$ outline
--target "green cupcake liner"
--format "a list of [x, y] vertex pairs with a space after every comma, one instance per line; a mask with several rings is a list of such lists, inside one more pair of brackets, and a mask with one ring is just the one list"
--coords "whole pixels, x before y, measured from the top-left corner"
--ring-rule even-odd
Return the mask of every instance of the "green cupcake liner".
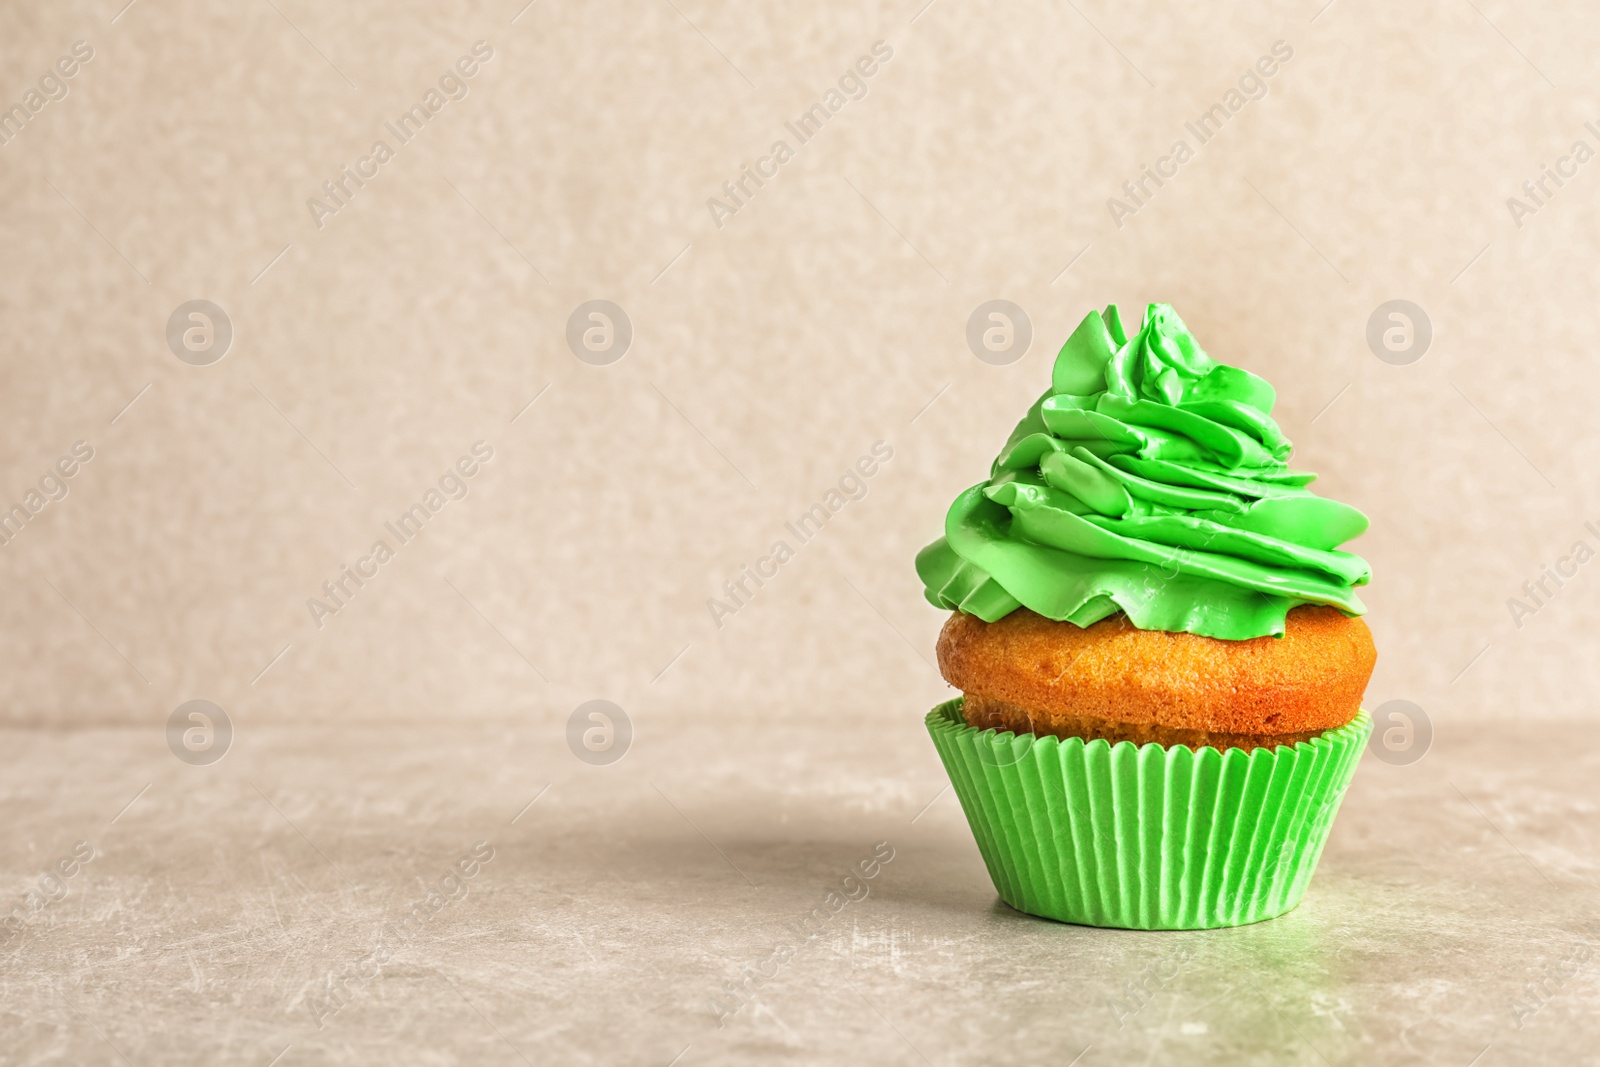
[[1300, 903], [1373, 724], [1364, 710], [1350, 723], [1295, 746], [1247, 751], [1070, 739], [977, 729], [964, 723], [960, 698], [935, 707], [925, 719], [1000, 897], [1016, 910], [1070, 923], [1133, 929], [1199, 929], [1243, 925], [1282, 915]]

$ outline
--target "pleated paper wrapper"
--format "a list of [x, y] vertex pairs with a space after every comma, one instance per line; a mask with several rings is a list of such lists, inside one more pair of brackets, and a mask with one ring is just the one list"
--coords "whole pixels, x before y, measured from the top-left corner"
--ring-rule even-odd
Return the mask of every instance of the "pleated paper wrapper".
[[1290, 747], [1226, 750], [1044, 737], [967, 726], [959, 698], [934, 708], [925, 719], [1000, 897], [1016, 910], [1069, 923], [1135, 929], [1199, 929], [1243, 925], [1279, 916], [1300, 904], [1373, 724], [1364, 711], [1346, 725]]

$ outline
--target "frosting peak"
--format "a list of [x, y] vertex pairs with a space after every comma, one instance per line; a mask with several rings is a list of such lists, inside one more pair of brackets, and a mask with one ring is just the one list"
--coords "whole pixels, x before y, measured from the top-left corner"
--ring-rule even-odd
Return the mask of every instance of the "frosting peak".
[[1332, 604], [1352, 615], [1366, 611], [1352, 589], [1371, 576], [1365, 560], [1336, 546], [1366, 530], [1367, 518], [1350, 506], [1317, 496], [1305, 488], [1316, 476], [1285, 466], [1292, 447], [1270, 415], [1276, 393], [1264, 379], [1209, 357], [1169, 304], [1151, 304], [1135, 334], [1128, 335], [1116, 306], [1088, 314], [1062, 347], [1053, 368], [1051, 388], [1029, 409], [994, 462], [988, 480], [961, 493], [947, 513], [945, 536], [919, 552], [916, 565], [931, 603], [994, 621], [1023, 605], [1044, 616], [1084, 626], [1122, 610], [1141, 629], [1180, 631], [1233, 640], [1283, 634], [1285, 613], [1300, 603]]

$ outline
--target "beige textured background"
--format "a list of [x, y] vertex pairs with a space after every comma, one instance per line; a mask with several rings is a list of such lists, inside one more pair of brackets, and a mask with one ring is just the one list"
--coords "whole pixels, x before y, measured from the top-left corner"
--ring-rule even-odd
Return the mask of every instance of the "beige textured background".
[[[153, 746], [172, 707], [201, 696], [227, 707], [241, 730], [275, 720], [512, 719], [559, 736], [574, 705], [604, 695], [631, 711], [642, 742], [681, 712], [796, 716], [817, 705], [867, 719], [916, 718], [944, 689], [929, 661], [941, 615], [923, 602], [910, 561], [1046, 381], [1055, 348], [1089, 307], [1171, 300], [1213, 354], [1267, 376], [1279, 389], [1278, 418], [1324, 490], [1369, 512], [1370, 619], [1382, 653], [1369, 704], [1404, 696], [1439, 724], [1592, 714], [1599, 570], [1585, 570], [1519, 630], [1505, 602], [1600, 518], [1594, 484], [1600, 163], [1589, 164], [1519, 230], [1504, 202], [1599, 120], [1600, 24], [1578, 3], [1220, 3], [1199, 10], [1092, 2], [764, 5], [703, 2], [326, 5], [294, 0], [3, 5], [0, 98], [14, 102], [79, 38], [95, 57], [0, 153], [0, 501], [10, 505], [80, 438], [95, 458], [0, 555], [0, 710], [14, 724], [149, 723]], [[496, 452], [470, 489], [319, 631], [304, 605], [479, 438]], [[720, 631], [704, 604], [880, 438], [895, 456], [855, 502]], [[1117, 229], [1104, 204], [1280, 38], [1295, 58], [1150, 204]], [[305, 201], [358, 156], [477, 39], [495, 49], [464, 100], [452, 102], [320, 231]], [[704, 204], [880, 38], [895, 52], [853, 101], [724, 227]], [[966, 316], [992, 297], [1022, 304], [1036, 328], [1027, 357], [1005, 368], [981, 364], [964, 346]], [[207, 368], [180, 364], [163, 340], [174, 307], [199, 296], [225, 307], [236, 333], [227, 358]], [[623, 305], [636, 329], [627, 357], [606, 368], [579, 363], [563, 341], [569, 312], [596, 297]], [[1436, 338], [1420, 363], [1389, 367], [1369, 353], [1362, 334], [1373, 307], [1395, 297], [1424, 306]]]

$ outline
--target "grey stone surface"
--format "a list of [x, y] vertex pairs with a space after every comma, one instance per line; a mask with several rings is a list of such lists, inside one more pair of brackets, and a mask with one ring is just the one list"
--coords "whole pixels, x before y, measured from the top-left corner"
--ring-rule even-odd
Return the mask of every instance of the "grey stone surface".
[[[160, 728], [4, 732], [3, 899], [28, 914], [20, 935], [0, 952], [0, 1063], [515, 1064], [968, 1063], [1525, 1064], [1598, 1062], [1595, 842], [1597, 747], [1581, 728], [1516, 737], [1492, 730], [1444, 730], [1424, 759], [1406, 768], [1364, 758], [1306, 901], [1291, 915], [1249, 928], [1191, 934], [1082, 929], [1019, 915], [999, 902], [917, 714], [732, 720], [714, 715], [636, 716], [633, 750], [610, 767], [581, 763], [555, 722], [387, 728], [238, 723], [233, 750], [211, 767], [174, 759]], [[808, 942], [791, 927], [881, 841], [894, 851], [869, 888]], [[797, 946], [750, 1002], [719, 1024], [712, 1003], [783, 943]], [[55, 902], [28, 913], [23, 896], [81, 840], [95, 848]], [[441, 884], [455, 894], [399, 941], [394, 924]], [[491, 857], [457, 885], [449, 871], [475, 848]]]

